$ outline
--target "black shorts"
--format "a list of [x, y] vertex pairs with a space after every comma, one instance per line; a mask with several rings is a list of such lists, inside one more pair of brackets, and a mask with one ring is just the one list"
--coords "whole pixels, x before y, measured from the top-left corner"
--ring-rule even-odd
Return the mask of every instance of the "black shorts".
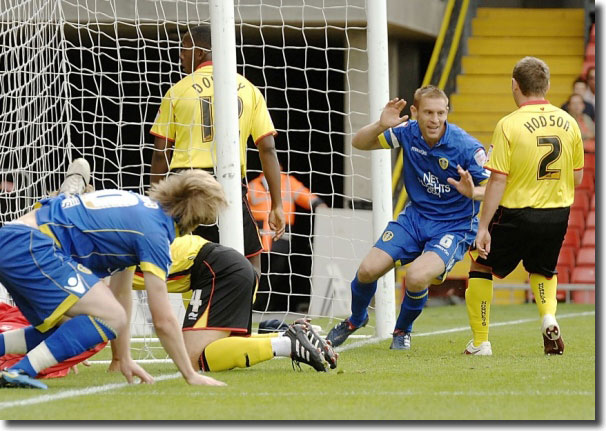
[[[247, 187], [244, 183], [242, 186], [242, 209], [243, 225], [244, 247], [244, 253], [246, 257], [251, 257], [260, 254], [263, 250], [262, 242], [257, 225], [250, 209], [247, 197]], [[196, 228], [193, 233], [215, 243], [219, 243], [219, 230], [217, 224], [211, 225], [201, 225]]]
[[567, 229], [570, 207], [542, 209], [531, 208], [511, 209], [499, 206], [489, 225], [489, 231], [491, 235], [491, 248], [487, 259], [477, 258], [475, 262], [492, 268], [492, 273], [499, 278], [504, 278], [516, 268], [520, 261], [529, 273], [540, 274], [549, 278], [557, 274], [556, 267], [560, 251]]
[[191, 283], [192, 295], [184, 317], [183, 330], [209, 329], [226, 330], [242, 335], [247, 335], [251, 333], [253, 296], [257, 285], [257, 277], [254, 268], [246, 258], [234, 249], [213, 243], [209, 243], [204, 245], [198, 254], [191, 269]]

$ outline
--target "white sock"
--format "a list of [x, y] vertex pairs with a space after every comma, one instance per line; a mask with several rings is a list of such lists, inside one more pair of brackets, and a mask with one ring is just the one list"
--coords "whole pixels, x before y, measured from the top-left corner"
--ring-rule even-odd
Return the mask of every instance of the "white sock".
[[282, 336], [271, 338], [271, 343], [274, 356], [290, 357], [291, 351], [291, 342], [290, 338]]

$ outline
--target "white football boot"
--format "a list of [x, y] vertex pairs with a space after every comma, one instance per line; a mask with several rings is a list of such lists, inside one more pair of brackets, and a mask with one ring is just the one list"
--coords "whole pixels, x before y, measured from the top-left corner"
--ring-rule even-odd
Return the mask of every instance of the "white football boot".
[[487, 356], [491, 356], [492, 354], [491, 344], [489, 340], [481, 343], [478, 347], [474, 346], [473, 341], [474, 340], [470, 340], [466, 347], [465, 351], [463, 353], [467, 355]]
[[83, 158], [79, 158], [72, 161], [68, 168], [65, 179], [61, 185], [59, 192], [70, 195], [80, 194], [84, 192], [90, 181], [90, 164]]

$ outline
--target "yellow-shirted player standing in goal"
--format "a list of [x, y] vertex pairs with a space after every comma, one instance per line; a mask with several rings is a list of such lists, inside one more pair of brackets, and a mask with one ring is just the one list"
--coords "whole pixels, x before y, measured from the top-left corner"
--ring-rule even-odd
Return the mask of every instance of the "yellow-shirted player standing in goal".
[[488, 336], [490, 309], [493, 288], [492, 273], [500, 278], [507, 276], [521, 261], [530, 275], [530, 283], [541, 319], [545, 354], [563, 354], [564, 346], [560, 328], [555, 318], [557, 303], [556, 296], [557, 284], [556, 265], [567, 227], [570, 208], [574, 200], [574, 189], [582, 180], [584, 163], [583, 144], [578, 124], [568, 113], [552, 105], [545, 99], [550, 83], [550, 72], [546, 63], [538, 58], [525, 57], [514, 66], [512, 77], [512, 89], [513, 97], [519, 109], [504, 117], [498, 122], [493, 135], [486, 168], [492, 172], [486, 188], [476, 241], [479, 257], [472, 262], [466, 298], [468, 315], [474, 339], [466, 346], [465, 354], [490, 355], [492, 351]]
[[[202, 25], [191, 28], [183, 37], [180, 58], [183, 69], [188, 75], [171, 87], [165, 95], [150, 133], [155, 136], [154, 144], [155, 148], [151, 164], [151, 184], [159, 181], [169, 172], [177, 172], [184, 169], [202, 169], [213, 173], [216, 162], [216, 145], [214, 133], [214, 120], [213, 107], [214, 91], [210, 25]], [[247, 139], [251, 136], [258, 150], [263, 171], [268, 183], [271, 199], [271, 210], [269, 216], [269, 227], [275, 232], [274, 240], [278, 240], [284, 233], [285, 223], [280, 191], [281, 183], [279, 162], [276, 155], [274, 137], [277, 134], [262, 94], [251, 82], [237, 73], [237, 86], [240, 146], [241, 174], [243, 179], [246, 172]], [[260, 274], [260, 257], [263, 247], [256, 223], [251, 214], [246, 195], [247, 188], [243, 181], [242, 192], [242, 201], [244, 240], [244, 253], [256, 269]], [[217, 225], [199, 226], [193, 233], [214, 242], [220, 242]]]

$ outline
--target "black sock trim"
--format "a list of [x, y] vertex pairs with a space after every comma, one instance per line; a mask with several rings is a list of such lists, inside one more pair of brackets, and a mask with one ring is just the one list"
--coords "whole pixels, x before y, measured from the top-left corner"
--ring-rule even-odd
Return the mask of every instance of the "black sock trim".
[[492, 280], [493, 278], [491, 273], [489, 273], [478, 271], [470, 271], [469, 274], [469, 278], [478, 278], [483, 279]]

